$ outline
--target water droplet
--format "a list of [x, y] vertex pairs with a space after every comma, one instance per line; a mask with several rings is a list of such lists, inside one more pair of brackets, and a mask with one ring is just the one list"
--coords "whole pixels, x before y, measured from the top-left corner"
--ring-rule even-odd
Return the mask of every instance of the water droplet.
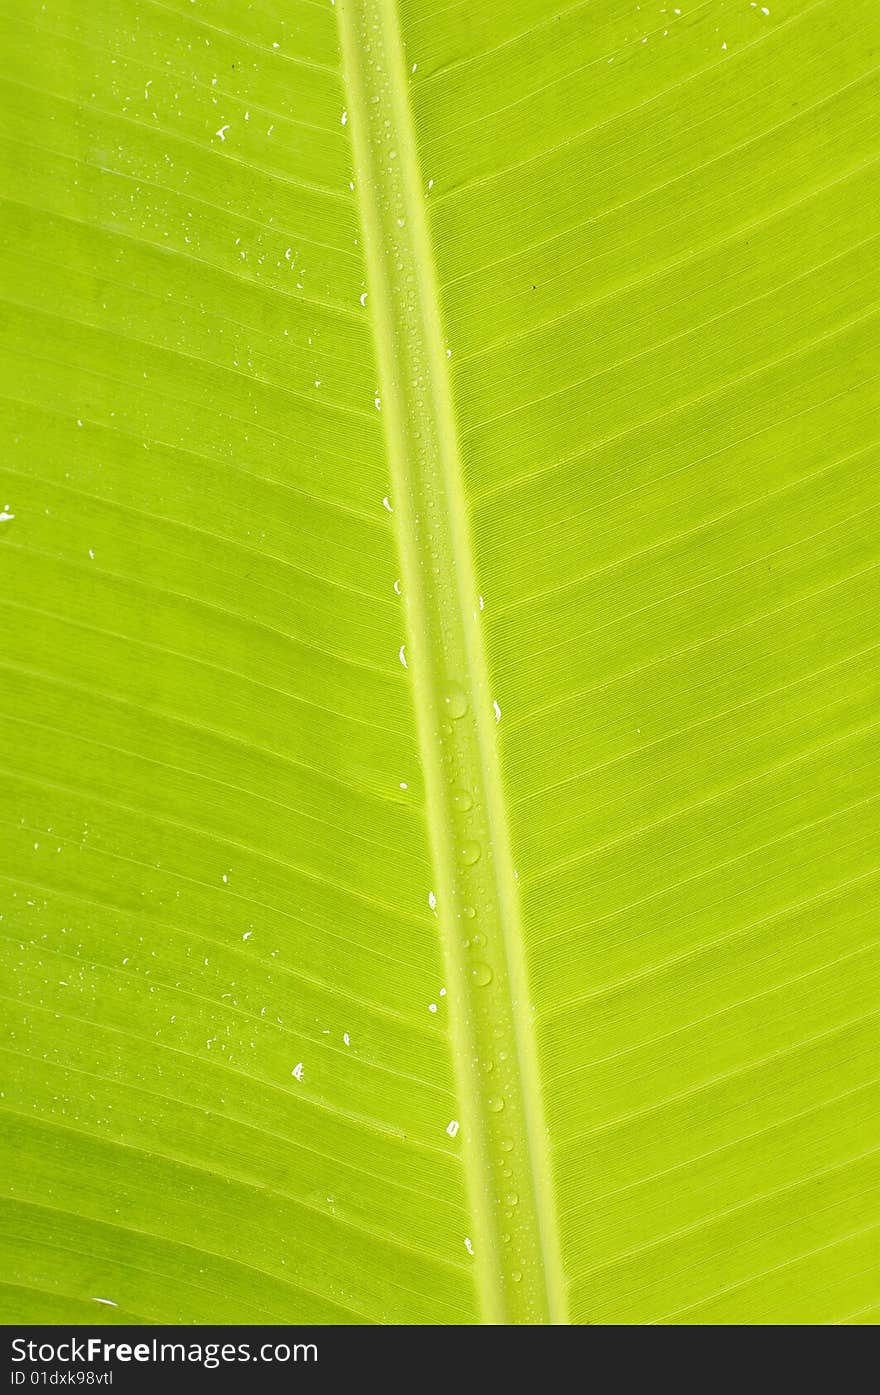
[[470, 866], [476, 863], [479, 859], [481, 855], [481, 849], [479, 843], [470, 840], [462, 843], [458, 851], [458, 855], [460, 862], [466, 866]]
[[500, 1113], [504, 1108], [504, 1101], [502, 1097], [498, 1096], [490, 1096], [487, 1100], [487, 1106], [490, 1111], [494, 1113]]
[[471, 976], [476, 985], [481, 987], [489, 984], [492, 980], [493, 976], [493, 972], [491, 968], [487, 963], [479, 962], [473, 965], [471, 969]]
[[521, 1271], [517, 1270], [513, 1270], [511, 1274], [511, 1278], [514, 1283], [520, 1283], [523, 1277]]
[[462, 909], [462, 913], [467, 919], [471, 919], [475, 918], [476, 914], [475, 908], [469, 905], [465, 905]]
[[506, 1195], [505, 1200], [506, 1206], [515, 1207], [518, 1203], [518, 1194], [514, 1192], [511, 1192]]
[[480, 947], [486, 945], [486, 937], [480, 932], [475, 932], [471, 938], [471, 944], [476, 947]]
[[467, 698], [463, 690], [458, 684], [451, 682], [445, 685], [441, 695], [444, 710], [446, 714], [454, 719], [461, 719], [467, 711]]
[[503, 1151], [508, 1152], [512, 1151], [514, 1145], [512, 1139], [508, 1138], [504, 1138], [500, 1141], [500, 1145]]
[[473, 806], [473, 799], [470, 793], [465, 790], [458, 790], [452, 794], [452, 802], [456, 809], [462, 812], [468, 812]]

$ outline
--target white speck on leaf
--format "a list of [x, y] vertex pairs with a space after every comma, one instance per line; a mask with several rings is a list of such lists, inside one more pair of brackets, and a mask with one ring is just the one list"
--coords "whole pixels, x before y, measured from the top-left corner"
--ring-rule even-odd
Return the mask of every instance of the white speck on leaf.
[[445, 1131], [449, 1136], [453, 1138], [457, 1135], [460, 1126], [458, 1120], [453, 1119], [449, 1121]]
[[436, 1013], [438, 1009], [436, 1003], [430, 1003], [428, 1006], [428, 1010], [432, 1013]]
[[350, 1046], [350, 1036], [348, 1032], [343, 1032], [343, 1041], [346, 1046]]
[[102, 1297], [94, 1296], [93, 1301], [108, 1306], [118, 1307], [118, 1304], [113, 1300]]
[[401, 645], [399, 651], [399, 658], [401, 663], [404, 668], [408, 668], [405, 652], [405, 645]]
[[291, 1071], [291, 1075], [299, 1081], [303, 1080], [304, 1066], [300, 1061]]
[[493, 700], [493, 709], [495, 716], [496, 723], [501, 721], [501, 710], [499, 704], [497, 700]]
[[217, 130], [216, 135], [220, 137], [221, 142], [225, 142], [225, 132], [229, 130], [230, 128], [229, 124], [226, 124]]
[[343, 110], [341, 117], [341, 125], [344, 126], [347, 124], [348, 118], [348, 114], [346, 110]]
[[393, 507], [388, 496], [384, 496], [382, 501], [383, 505], [387, 512], [393, 513]]
[[474, 1252], [473, 1245], [469, 1237], [466, 1236], [464, 1239], [464, 1244], [467, 1251], [469, 1255], [473, 1256]]
[[437, 903], [436, 896], [433, 890], [430, 890], [428, 894], [428, 905], [431, 910], [435, 910]]
[[8, 503], [0, 513], [0, 521], [10, 521], [15, 518], [15, 514], [10, 511]]

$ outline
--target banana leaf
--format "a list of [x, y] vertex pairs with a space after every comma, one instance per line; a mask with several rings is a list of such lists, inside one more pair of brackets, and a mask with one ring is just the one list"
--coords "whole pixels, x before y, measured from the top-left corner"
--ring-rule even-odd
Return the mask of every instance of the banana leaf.
[[2, 1024], [0, 1314], [6, 1323], [873, 1324], [880, 1310], [878, 527], [878, 43], [877, 0], [509, 0], [501, 6], [454, 0], [3, 0], [0, 901]]

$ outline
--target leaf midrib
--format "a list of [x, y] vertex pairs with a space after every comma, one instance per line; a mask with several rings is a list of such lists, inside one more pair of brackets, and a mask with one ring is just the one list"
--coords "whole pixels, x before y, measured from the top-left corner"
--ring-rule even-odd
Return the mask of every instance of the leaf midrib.
[[406, 612], [408, 663], [425, 778], [439, 927], [449, 984], [448, 1011], [461, 1118], [459, 1136], [473, 1225], [465, 1243], [472, 1249], [482, 1319], [491, 1323], [566, 1321], [564, 1290], [537, 1054], [529, 1003], [524, 944], [478, 605], [478, 596], [441, 315], [395, 0], [336, 0], [367, 271]]

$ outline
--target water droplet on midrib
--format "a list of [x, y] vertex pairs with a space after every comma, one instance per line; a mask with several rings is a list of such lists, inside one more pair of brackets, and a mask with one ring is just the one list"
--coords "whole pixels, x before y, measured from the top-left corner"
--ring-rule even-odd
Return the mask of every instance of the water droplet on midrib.
[[466, 694], [457, 683], [448, 682], [441, 691], [441, 700], [444, 712], [450, 717], [457, 720], [463, 717], [467, 711], [468, 704]]

